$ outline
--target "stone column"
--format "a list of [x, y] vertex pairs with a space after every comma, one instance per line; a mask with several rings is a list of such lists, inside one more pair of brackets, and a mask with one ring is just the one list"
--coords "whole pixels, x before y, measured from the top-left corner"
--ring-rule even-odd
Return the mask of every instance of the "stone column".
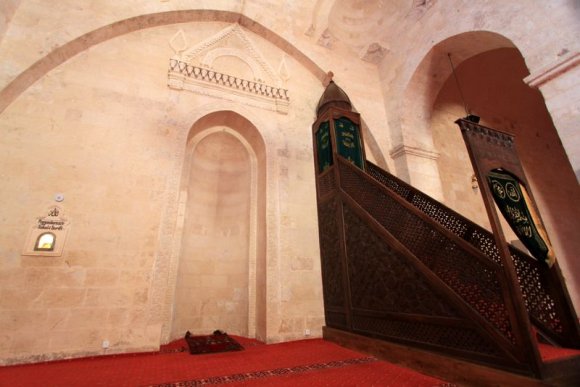
[[523, 80], [531, 87], [539, 89], [543, 95], [547, 108], [551, 115], [553, 121], [578, 181], [580, 181], [580, 130], [578, 126], [580, 122], [580, 65], [580, 52], [571, 52], [561, 56], [551, 64], [535, 71]]
[[439, 153], [431, 149], [426, 149], [422, 147], [410, 146], [403, 144], [399, 144], [390, 151], [390, 155], [394, 161], [398, 177], [430, 196], [439, 201], [443, 201], [443, 195], [437, 160]]

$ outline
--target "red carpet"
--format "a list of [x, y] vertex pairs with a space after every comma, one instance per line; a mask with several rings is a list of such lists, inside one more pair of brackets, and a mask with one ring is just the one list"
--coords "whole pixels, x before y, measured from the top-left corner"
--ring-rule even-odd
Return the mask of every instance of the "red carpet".
[[445, 382], [341, 347], [335, 344], [318, 339], [306, 340], [270, 345], [264, 345], [255, 340], [233, 336], [246, 350], [204, 355], [191, 355], [187, 352], [185, 340], [180, 340], [163, 347], [159, 353], [99, 357], [16, 366], [0, 367], [0, 386], [47, 386], [56, 387], [79, 386], [194, 386], [205, 384], [236, 386], [252, 385], [301, 386], [430, 386], [445, 385]]
[[555, 360], [559, 360], [575, 356], [580, 356], [580, 350], [555, 347], [546, 344], [538, 343], [538, 349], [540, 353], [541, 358], [543, 362], [547, 362]]

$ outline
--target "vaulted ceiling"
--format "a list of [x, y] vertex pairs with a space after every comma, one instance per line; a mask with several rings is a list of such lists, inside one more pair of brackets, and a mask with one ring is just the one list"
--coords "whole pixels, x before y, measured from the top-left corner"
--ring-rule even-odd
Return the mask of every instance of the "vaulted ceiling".
[[364, 60], [371, 62], [378, 63], [389, 50], [391, 41], [397, 38], [397, 31], [401, 31], [410, 22], [418, 21], [435, 4], [436, 0], [318, 0], [313, 9], [312, 23], [306, 33], [318, 39], [318, 44], [330, 48], [339, 45], [344, 46]]

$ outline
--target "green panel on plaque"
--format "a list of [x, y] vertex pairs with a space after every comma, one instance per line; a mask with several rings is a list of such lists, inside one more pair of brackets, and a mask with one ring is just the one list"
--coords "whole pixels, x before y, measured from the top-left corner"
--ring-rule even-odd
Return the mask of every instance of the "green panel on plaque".
[[534, 257], [543, 262], [549, 263], [548, 253], [549, 249], [543, 239], [540, 235], [528, 206], [533, 204], [526, 202], [526, 196], [522, 192], [519, 181], [509, 174], [498, 170], [495, 170], [488, 173], [487, 178], [492, 194], [496, 203], [504, 217], [514, 232]]
[[330, 138], [329, 122], [327, 121], [321, 123], [317, 132], [316, 133], [317, 150], [318, 158], [319, 172], [323, 172], [331, 166], [333, 165], [332, 150]]
[[361, 169], [364, 169], [364, 163], [358, 126], [344, 116], [335, 120], [336, 139], [339, 154]]

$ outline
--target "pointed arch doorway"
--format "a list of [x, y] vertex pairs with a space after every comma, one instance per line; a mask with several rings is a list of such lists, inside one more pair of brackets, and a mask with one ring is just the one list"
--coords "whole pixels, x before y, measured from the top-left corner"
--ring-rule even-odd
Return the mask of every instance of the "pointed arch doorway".
[[182, 234], [173, 307], [171, 338], [181, 337], [188, 330], [195, 334], [207, 334], [219, 329], [238, 335], [266, 339], [265, 216], [265, 148], [263, 140], [255, 126], [239, 114], [229, 111], [210, 113], [194, 124], [188, 137], [180, 194], [179, 222]]

